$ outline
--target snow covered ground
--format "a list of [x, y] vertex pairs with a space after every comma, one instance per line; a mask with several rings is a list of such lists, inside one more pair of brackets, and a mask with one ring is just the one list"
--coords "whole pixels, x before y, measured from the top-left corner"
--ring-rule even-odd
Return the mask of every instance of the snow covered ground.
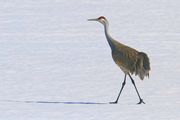
[[[95, 0], [38, 0], [0, 0], [0, 9], [0, 120], [118, 120], [179, 120], [180, 116], [180, 76], [180, 6], [180, 0], [103, 0], [99, 1]], [[124, 75], [112, 60], [110, 50], [104, 34], [103, 28], [101, 24], [94, 22], [88, 22], [87, 19], [100, 16], [101, 15], [106, 16], [110, 23], [110, 31], [113, 37], [121, 42], [137, 49], [145, 52], [149, 55], [152, 69], [150, 73], [150, 79], [146, 78], [144, 81], [140, 81], [138, 77], [133, 76], [140, 93], [146, 104], [144, 105], [136, 105], [138, 98], [130, 81], [128, 80], [118, 104], [111, 105], [107, 103], [115, 100], [119, 91]]]

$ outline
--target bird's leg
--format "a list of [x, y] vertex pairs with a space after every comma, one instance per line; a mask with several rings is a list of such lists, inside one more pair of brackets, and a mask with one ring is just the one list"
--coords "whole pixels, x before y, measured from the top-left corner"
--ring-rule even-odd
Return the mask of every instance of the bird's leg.
[[132, 83], [134, 86], [139, 98], [140, 102], [136, 103], [138, 104], [142, 104], [141, 103], [145, 104], [145, 103], [142, 98], [141, 98], [136, 86], [134, 81], [130, 74], [128, 74], [132, 82]]
[[122, 91], [126, 83], [126, 73], [124, 79], [124, 80], [122, 84], [122, 86], [119, 93], [117, 98], [115, 102], [110, 102], [110, 104], [117, 104]]

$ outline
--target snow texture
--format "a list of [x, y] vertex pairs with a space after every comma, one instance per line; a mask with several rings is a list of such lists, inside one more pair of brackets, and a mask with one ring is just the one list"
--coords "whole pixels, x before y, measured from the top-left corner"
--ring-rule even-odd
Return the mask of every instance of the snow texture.
[[[102, 0], [100, 1], [94, 0], [7, 0], [0, 0], [0, 85], [0, 120], [180, 120], [180, 76], [180, 6], [180, 0]], [[111, 35], [120, 42], [147, 53], [150, 58], [151, 65], [150, 78], [146, 78], [143, 82], [136, 76], [133, 77], [141, 95], [146, 104], [137, 106], [138, 98], [134, 88], [129, 79], [117, 104], [108, 104], [108, 102], [114, 101], [117, 96], [123, 80], [124, 74], [112, 60], [110, 49], [104, 34], [103, 26], [96, 22], [88, 22], [87, 18], [95, 18], [104, 15], [109, 20]]]

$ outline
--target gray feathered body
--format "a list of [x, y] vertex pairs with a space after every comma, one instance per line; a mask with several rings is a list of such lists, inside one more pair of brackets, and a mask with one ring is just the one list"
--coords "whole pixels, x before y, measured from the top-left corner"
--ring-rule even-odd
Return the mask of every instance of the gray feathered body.
[[113, 47], [111, 47], [112, 49], [112, 55], [113, 59], [115, 62], [121, 69], [125, 74], [134, 74], [139, 76], [141, 80], [143, 80], [145, 76], [149, 76], [150, 66], [149, 58], [148, 57], [145, 53], [141, 52], [139, 52], [136, 50], [132, 48], [122, 44], [114, 40], [112, 40]]

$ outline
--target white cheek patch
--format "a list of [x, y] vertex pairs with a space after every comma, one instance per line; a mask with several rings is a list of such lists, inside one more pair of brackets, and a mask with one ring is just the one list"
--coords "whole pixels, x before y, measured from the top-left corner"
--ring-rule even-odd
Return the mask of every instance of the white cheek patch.
[[105, 20], [104, 19], [100, 19], [101, 22], [104, 23], [105, 23]]

